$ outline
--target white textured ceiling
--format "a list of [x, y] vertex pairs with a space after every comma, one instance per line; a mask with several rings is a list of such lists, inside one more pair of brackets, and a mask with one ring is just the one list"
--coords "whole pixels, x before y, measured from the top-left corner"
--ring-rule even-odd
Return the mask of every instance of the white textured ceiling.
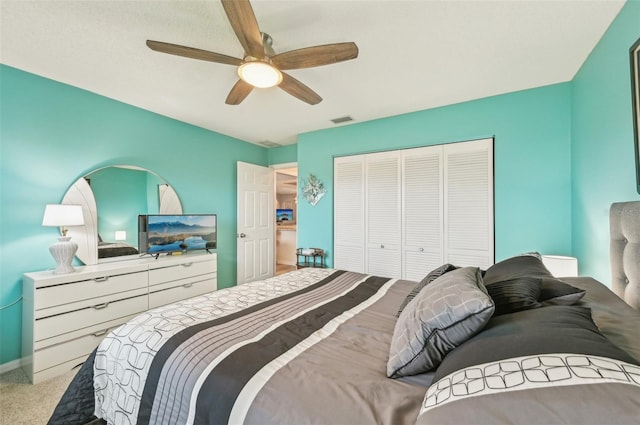
[[253, 0], [252, 5], [261, 30], [272, 35], [276, 52], [335, 42], [354, 41], [359, 47], [359, 58], [348, 62], [287, 72], [313, 89], [325, 100], [312, 107], [276, 88], [254, 90], [240, 106], [229, 106], [223, 102], [237, 78], [235, 67], [153, 52], [144, 45], [147, 38], [241, 57], [243, 53], [218, 0], [194, 1], [24, 1], [1, 0], [0, 21], [0, 61], [4, 64], [253, 143], [268, 141], [284, 144], [295, 143], [298, 134], [334, 126], [330, 119], [349, 115], [359, 122], [571, 80], [625, 2], [614, 0], [407, 1]]

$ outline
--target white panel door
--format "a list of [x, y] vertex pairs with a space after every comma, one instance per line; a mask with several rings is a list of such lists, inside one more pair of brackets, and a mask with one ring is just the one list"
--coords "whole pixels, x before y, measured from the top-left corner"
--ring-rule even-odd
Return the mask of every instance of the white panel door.
[[364, 211], [365, 196], [364, 189], [364, 155], [334, 158], [334, 267], [338, 269], [365, 273], [365, 252], [364, 248], [365, 240]]
[[485, 269], [494, 263], [494, 224], [493, 201], [493, 139], [480, 140], [444, 145], [444, 154], [445, 222], [445, 261], [458, 266], [477, 266]]
[[403, 279], [419, 281], [425, 277], [427, 273], [444, 263], [443, 246], [443, 197], [442, 146], [431, 146], [403, 151], [402, 161], [403, 169], [402, 175], [403, 179], [403, 210], [402, 223], [403, 247], [402, 251], [403, 269]]
[[275, 223], [274, 212], [274, 173], [273, 169], [243, 162], [237, 162], [237, 284], [245, 283], [270, 277], [274, 275], [274, 227]]
[[366, 227], [366, 255], [367, 273], [380, 276], [397, 277], [401, 276], [401, 171], [401, 154], [398, 150], [391, 152], [384, 152], [367, 155], [365, 160], [366, 170], [365, 175], [366, 197], [365, 219]]

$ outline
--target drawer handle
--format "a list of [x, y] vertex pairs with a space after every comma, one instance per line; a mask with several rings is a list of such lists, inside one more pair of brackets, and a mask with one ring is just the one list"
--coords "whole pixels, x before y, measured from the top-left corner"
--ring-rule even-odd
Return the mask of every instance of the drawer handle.
[[194, 285], [192, 284], [194, 283], [187, 283], [181, 286], [184, 286], [182, 287], [188, 288]]
[[98, 283], [107, 281], [109, 278], [109, 276], [101, 276], [103, 277], [94, 278], [93, 280]]
[[108, 307], [109, 303], [110, 302], [105, 302], [105, 303], [94, 306], [92, 307], [96, 310], [104, 309], [104, 308]]
[[187, 263], [183, 263], [182, 266], [184, 267], [188, 267], [192, 266], [193, 263], [191, 262]]
[[103, 330], [96, 332], [92, 334], [94, 337], [98, 337], [104, 335], [108, 332], [108, 329], [103, 329]]

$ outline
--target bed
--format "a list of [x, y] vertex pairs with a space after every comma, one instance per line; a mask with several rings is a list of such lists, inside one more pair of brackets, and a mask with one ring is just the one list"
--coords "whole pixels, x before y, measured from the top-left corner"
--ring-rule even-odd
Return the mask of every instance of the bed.
[[[344, 424], [585, 423], [637, 423], [640, 410], [640, 312], [599, 282], [587, 277], [556, 278], [548, 272], [535, 252], [503, 260], [486, 270], [447, 264], [426, 273], [421, 283], [332, 269], [306, 268], [262, 281], [222, 290], [147, 312], [110, 333], [82, 367], [55, 410], [49, 424], [89, 423], [130, 424], [218, 424], [227, 423], [272, 424], [317, 423]], [[612, 250], [612, 255], [623, 255], [622, 275], [631, 277], [639, 262], [626, 249]], [[624, 233], [628, 247], [636, 243], [627, 223], [620, 232], [613, 232], [615, 204], [612, 208], [612, 236]], [[634, 294], [635, 280], [624, 277], [623, 292]]]
[[98, 258], [107, 258], [138, 254], [139, 252], [136, 248], [131, 245], [127, 243], [121, 242], [105, 242], [101, 240], [98, 243]]

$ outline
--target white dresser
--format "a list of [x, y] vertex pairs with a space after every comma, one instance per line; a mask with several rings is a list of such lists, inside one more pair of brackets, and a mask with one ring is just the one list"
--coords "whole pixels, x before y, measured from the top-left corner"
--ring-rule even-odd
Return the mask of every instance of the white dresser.
[[54, 275], [51, 270], [29, 273], [23, 276], [23, 319], [22, 346], [23, 368], [34, 384], [66, 372], [81, 364], [99, 343], [106, 333], [138, 314], [149, 309], [216, 290], [217, 286], [217, 254], [206, 253], [131, 260], [78, 267], [75, 273]]

